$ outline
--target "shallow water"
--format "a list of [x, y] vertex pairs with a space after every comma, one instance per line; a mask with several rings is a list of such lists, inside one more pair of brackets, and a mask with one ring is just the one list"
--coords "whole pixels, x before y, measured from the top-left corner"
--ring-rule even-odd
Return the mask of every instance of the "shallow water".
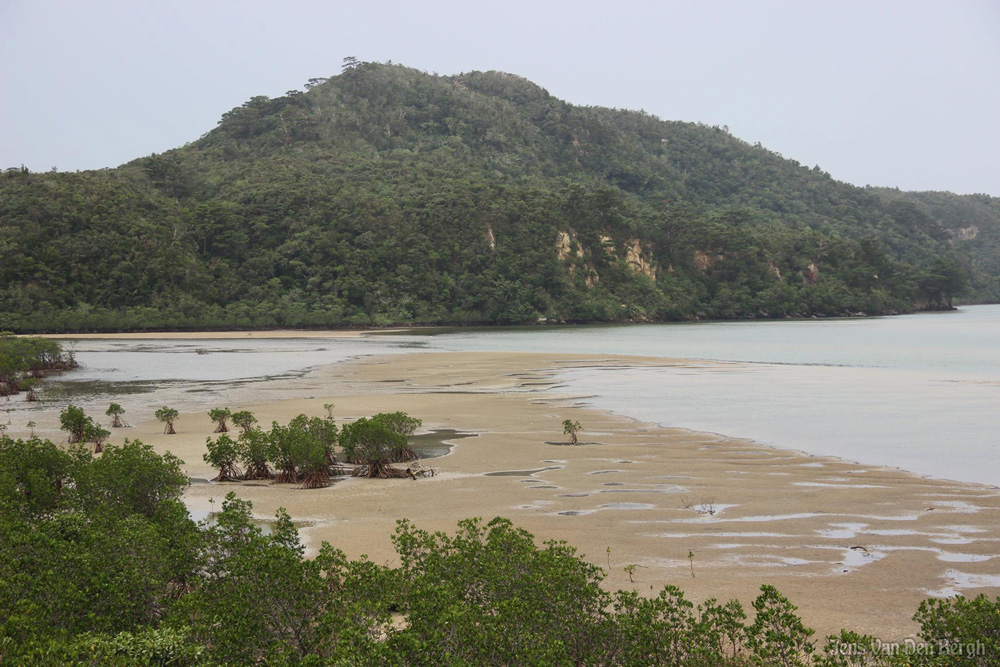
[[60, 341], [66, 349], [72, 351], [81, 365], [79, 369], [50, 377], [41, 385], [38, 404], [12, 400], [9, 404], [15, 423], [23, 424], [32, 419], [42, 424], [43, 418], [73, 402], [93, 416], [101, 416], [112, 400], [126, 407], [126, 419], [145, 419], [158, 407], [169, 405], [183, 412], [199, 411], [211, 407], [269, 400], [275, 396], [259, 394], [264, 388], [276, 386], [275, 381], [292, 380], [306, 376], [313, 370], [358, 357], [379, 354], [403, 354], [426, 348], [427, 337], [401, 336], [371, 336], [361, 338], [241, 339], [212, 339], [170, 340], [152, 339]]
[[568, 392], [586, 396], [585, 404], [649, 422], [754, 439], [765, 444], [878, 465], [894, 466], [929, 476], [1000, 485], [1000, 306], [975, 306], [953, 312], [866, 319], [744, 322], [576, 327], [538, 327], [515, 330], [471, 330], [434, 336], [431, 345], [435, 349], [632, 355], [707, 360], [673, 367], [589, 367], [569, 370], [559, 375]]
[[73, 384], [97, 382], [119, 385], [135, 382], [152, 383], [167, 381], [180, 381], [194, 383], [247, 382], [284, 377], [300, 376], [311, 369], [366, 355], [404, 353], [426, 347], [426, 338], [407, 336], [370, 336], [364, 337], [282, 339], [200, 339], [166, 340], [151, 339], [60, 341], [65, 348], [73, 351], [83, 367], [62, 377], [60, 381]]
[[448, 455], [453, 448], [455, 441], [471, 437], [475, 437], [479, 434], [462, 432], [452, 429], [429, 430], [426, 434], [413, 435], [408, 438], [409, 444], [421, 459], [437, 458]]
[[164, 403], [183, 411], [203, 410], [205, 405], [243, 404], [275, 397], [259, 394], [261, 388], [278, 386], [282, 380], [306, 376], [314, 369], [365, 355], [431, 351], [470, 350], [632, 355], [700, 360], [674, 367], [587, 366], [562, 372], [554, 391], [586, 396], [583, 403], [645, 421], [748, 438], [770, 445], [858, 461], [866, 465], [891, 465], [929, 476], [1000, 485], [1000, 306], [976, 306], [954, 312], [865, 319], [473, 329], [436, 334], [317, 339], [95, 340], [66, 342], [85, 367], [44, 382], [37, 405], [14, 400], [8, 403], [15, 428], [72, 402], [100, 416], [111, 400], [124, 404], [130, 415], [146, 415]]

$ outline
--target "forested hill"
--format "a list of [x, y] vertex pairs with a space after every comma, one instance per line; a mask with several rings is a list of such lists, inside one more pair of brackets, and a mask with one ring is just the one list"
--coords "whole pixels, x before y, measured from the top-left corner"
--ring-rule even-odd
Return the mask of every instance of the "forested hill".
[[340, 76], [316, 80], [275, 100], [259, 96], [223, 115], [218, 126], [190, 145], [103, 171], [38, 174], [11, 168], [0, 177], [0, 330], [40, 330], [375, 325], [406, 323], [513, 323], [539, 320], [596, 321], [871, 314], [947, 307], [953, 295], [988, 301], [1000, 297], [1000, 205], [988, 197], [963, 207], [955, 194], [911, 193], [858, 188], [730, 135], [725, 128], [662, 120], [643, 112], [572, 106], [523, 78], [493, 71], [438, 77], [397, 65], [349, 61]]
[[[890, 203], [894, 210], [914, 220], [918, 224], [925, 224], [929, 221], [937, 222], [947, 231], [955, 251], [970, 257], [978, 268], [993, 276], [1000, 276], [1000, 199], [983, 194], [967, 195], [958, 195], [948, 192], [909, 192], [880, 188], [876, 189], [868, 188]], [[1000, 299], [1000, 294], [994, 291], [991, 298], [995, 300]]]

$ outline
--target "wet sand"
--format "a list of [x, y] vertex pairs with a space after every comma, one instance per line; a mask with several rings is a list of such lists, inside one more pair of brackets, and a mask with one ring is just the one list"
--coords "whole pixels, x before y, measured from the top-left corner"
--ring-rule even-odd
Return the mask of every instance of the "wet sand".
[[[818, 637], [846, 628], [896, 641], [912, 635], [917, 626], [910, 620], [920, 601], [931, 594], [1000, 595], [1000, 488], [915, 477], [907, 472], [771, 448], [747, 440], [650, 425], [578, 406], [580, 398], [560, 393], [554, 376], [562, 368], [601, 365], [667, 364], [706, 367], [702, 362], [510, 353], [425, 353], [368, 358], [328, 367], [284, 387], [282, 395], [298, 397], [228, 407], [252, 410], [262, 423], [283, 422], [300, 413], [324, 415], [323, 403], [334, 403], [338, 421], [399, 409], [423, 420], [425, 428], [476, 432], [478, 436], [457, 441], [450, 455], [425, 461], [439, 474], [419, 481], [346, 479], [320, 491], [271, 484], [193, 484], [186, 496], [193, 511], [217, 510], [228, 491], [253, 501], [256, 513], [267, 518], [282, 506], [298, 521], [310, 552], [325, 540], [354, 557], [366, 554], [379, 563], [395, 563], [390, 539], [397, 519], [408, 518], [421, 528], [451, 532], [460, 518], [506, 516], [541, 540], [566, 540], [589, 560], [609, 571], [605, 586], [654, 593], [667, 583], [680, 586], [691, 600], [740, 598], [747, 610], [762, 584], [773, 584], [799, 607], [799, 612]], [[177, 435], [163, 436], [161, 424], [148, 420], [114, 436], [136, 438], [182, 457], [192, 478], [208, 479], [215, 474], [201, 459], [213, 427], [204, 413], [180, 416]], [[582, 422], [581, 445], [571, 447], [561, 429], [564, 418]], [[635, 564], [632, 583], [623, 568]]]

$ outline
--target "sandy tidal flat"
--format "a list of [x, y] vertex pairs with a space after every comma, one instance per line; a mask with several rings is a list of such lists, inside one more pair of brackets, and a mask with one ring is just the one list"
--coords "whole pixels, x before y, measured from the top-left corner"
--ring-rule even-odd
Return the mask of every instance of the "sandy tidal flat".
[[[320, 416], [331, 401], [338, 421], [399, 409], [424, 420], [424, 429], [453, 429], [479, 434], [456, 442], [451, 454], [427, 461], [439, 474], [419, 481], [345, 479], [319, 491], [265, 483], [193, 484], [186, 497], [195, 512], [217, 509], [228, 491], [254, 502], [255, 512], [264, 518], [283, 506], [299, 523], [310, 551], [326, 540], [353, 557], [365, 554], [380, 563], [396, 562], [390, 539], [398, 519], [407, 518], [424, 529], [451, 531], [462, 518], [506, 516], [541, 539], [567, 540], [587, 559], [608, 570], [605, 586], [657, 593], [666, 583], [680, 586], [691, 600], [739, 598], [747, 609], [763, 583], [773, 584], [796, 604], [805, 621], [821, 636], [846, 628], [894, 640], [911, 636], [916, 628], [910, 617], [927, 595], [1000, 595], [1000, 489], [921, 478], [905, 472], [770, 448], [746, 440], [634, 422], [629, 419], [579, 407], [580, 398], [559, 393], [554, 377], [560, 369], [592, 365], [660, 364], [693, 365], [699, 362], [506, 353], [428, 353], [365, 359], [328, 367], [301, 380], [300, 397], [230, 408], [252, 410], [263, 424], [286, 421], [300, 413]], [[126, 435], [182, 457], [192, 478], [209, 479], [215, 474], [201, 459], [213, 427], [204, 413], [180, 417], [177, 436], [162, 436], [162, 425], [150, 420], [128, 430]], [[570, 447], [560, 425], [565, 418], [582, 422], [581, 445]], [[636, 565], [631, 583], [624, 567]]]

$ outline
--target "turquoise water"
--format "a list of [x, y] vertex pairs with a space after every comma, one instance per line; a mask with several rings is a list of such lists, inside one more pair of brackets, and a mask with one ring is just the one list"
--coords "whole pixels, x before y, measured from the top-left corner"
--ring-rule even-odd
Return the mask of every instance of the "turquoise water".
[[432, 348], [448, 350], [510, 350], [561, 353], [614, 354], [721, 361], [725, 364], [694, 364], [681, 368], [586, 368], [564, 372], [565, 391], [586, 395], [587, 404], [644, 421], [750, 438], [762, 443], [822, 455], [833, 455], [867, 465], [893, 466], [930, 476], [1000, 485], [1000, 306], [976, 306], [953, 312], [866, 319], [738, 322], [578, 327], [540, 327], [517, 330], [472, 330], [434, 336]]

